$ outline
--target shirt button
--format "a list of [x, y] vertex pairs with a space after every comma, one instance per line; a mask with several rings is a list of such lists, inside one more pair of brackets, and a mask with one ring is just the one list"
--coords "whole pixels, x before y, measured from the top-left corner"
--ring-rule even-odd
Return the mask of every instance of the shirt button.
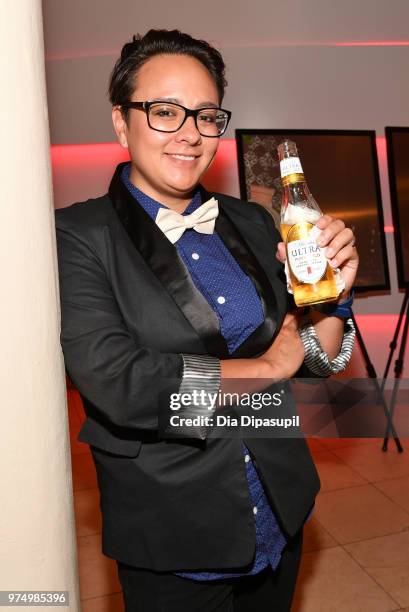
[[246, 454], [244, 458], [246, 463], [248, 463], [250, 460], [250, 455], [248, 454]]
[[225, 302], [226, 301], [224, 296], [220, 296], [217, 298], [217, 302], [220, 304], [224, 304]]
[[192, 252], [192, 257], [194, 260], [198, 260], [200, 256], [199, 255], [198, 253], [194, 252], [193, 254]]
[[254, 516], [255, 515], [257, 514], [257, 506], [254, 506], [253, 509]]

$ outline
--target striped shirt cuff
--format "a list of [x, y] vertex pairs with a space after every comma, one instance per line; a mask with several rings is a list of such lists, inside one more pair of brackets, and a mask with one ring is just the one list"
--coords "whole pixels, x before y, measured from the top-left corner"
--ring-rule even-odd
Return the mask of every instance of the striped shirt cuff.
[[183, 374], [181, 384], [179, 390], [180, 393], [185, 392], [189, 393], [197, 388], [198, 381], [200, 383], [200, 387], [209, 392], [218, 392], [221, 381], [221, 368], [219, 358], [203, 355], [198, 355], [182, 354], [183, 362]]
[[[210, 416], [214, 413], [215, 409], [209, 399], [209, 394], [217, 394], [220, 388], [221, 380], [221, 370], [220, 359], [206, 355], [200, 355], [182, 354], [183, 362], [183, 374], [181, 383], [179, 389], [179, 397], [183, 394], [188, 394], [195, 398], [194, 404], [183, 407], [180, 411], [181, 416]], [[188, 437], [198, 438], [204, 440], [207, 436], [206, 426], [189, 427], [185, 426], [183, 433]]]
[[305, 349], [305, 355], [304, 362], [308, 368], [315, 374], [319, 376], [324, 377], [341, 372], [346, 368], [351, 356], [355, 339], [356, 332], [352, 318], [345, 319], [344, 329], [344, 333], [340, 351], [336, 357], [330, 361], [327, 353], [323, 350], [314, 326], [310, 319], [298, 330]]

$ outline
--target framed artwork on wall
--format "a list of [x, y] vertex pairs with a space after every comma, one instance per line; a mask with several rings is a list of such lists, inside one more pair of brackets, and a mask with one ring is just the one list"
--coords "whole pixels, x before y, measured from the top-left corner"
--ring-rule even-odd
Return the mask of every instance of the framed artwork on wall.
[[259, 203], [269, 211], [279, 229], [282, 188], [277, 148], [278, 144], [287, 138], [296, 142], [303, 170], [310, 189], [323, 212], [343, 220], [355, 233], [361, 258], [355, 287], [358, 292], [388, 290], [390, 286], [381, 195], [375, 131], [347, 130], [329, 130], [237, 129], [236, 136], [241, 199]]
[[399, 288], [409, 288], [409, 127], [385, 127], [387, 149], [389, 180], [394, 231], [395, 250]]

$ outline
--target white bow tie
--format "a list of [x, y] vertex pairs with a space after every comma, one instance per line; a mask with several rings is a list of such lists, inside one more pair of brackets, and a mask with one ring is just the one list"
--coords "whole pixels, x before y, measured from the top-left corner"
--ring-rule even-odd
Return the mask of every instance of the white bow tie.
[[155, 221], [158, 226], [165, 234], [168, 239], [174, 244], [183, 234], [186, 229], [191, 228], [200, 233], [211, 234], [214, 232], [215, 220], [218, 215], [218, 201], [213, 197], [199, 207], [192, 213], [188, 215], [182, 215], [173, 210], [165, 208], [160, 208], [156, 217]]

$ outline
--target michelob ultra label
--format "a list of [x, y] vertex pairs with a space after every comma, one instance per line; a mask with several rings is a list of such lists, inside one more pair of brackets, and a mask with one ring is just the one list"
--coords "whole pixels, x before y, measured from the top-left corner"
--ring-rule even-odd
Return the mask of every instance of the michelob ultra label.
[[327, 266], [327, 260], [322, 250], [317, 244], [315, 238], [309, 234], [314, 227], [314, 225], [308, 222], [301, 222], [294, 225], [289, 229], [286, 238], [288, 262], [291, 271], [298, 281], [311, 284], [318, 282], [324, 276]]
[[294, 174], [303, 174], [303, 170], [300, 161], [299, 157], [289, 157], [281, 160], [280, 163], [280, 167], [281, 177], [283, 178], [289, 175]]

